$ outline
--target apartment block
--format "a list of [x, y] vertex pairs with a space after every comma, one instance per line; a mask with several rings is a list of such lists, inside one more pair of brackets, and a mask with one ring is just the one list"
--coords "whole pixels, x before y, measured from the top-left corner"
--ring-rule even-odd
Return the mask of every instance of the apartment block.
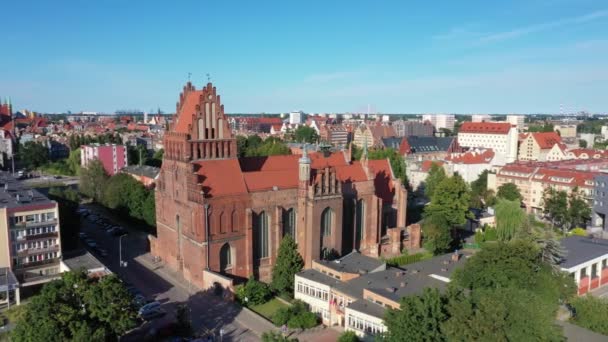
[[525, 121], [525, 116], [523, 115], [507, 115], [506, 117], [506, 121], [512, 125], [516, 126], [519, 131], [520, 129], [520, 131], [524, 129]]
[[107, 144], [103, 145], [99, 144], [92, 144], [90, 145], [85, 145], [81, 146], [81, 167], [87, 167], [93, 160], [97, 159], [102, 163], [108, 175], [112, 176], [120, 172], [122, 168], [128, 165], [128, 158], [127, 149], [125, 145]]
[[425, 114], [422, 118], [423, 121], [427, 121], [431, 122], [437, 131], [443, 128], [448, 129], [453, 132], [454, 128], [455, 120], [455, 115], [441, 114]]
[[516, 127], [509, 123], [487, 122], [478, 123], [470, 122], [464, 122], [461, 127], [458, 134], [458, 142], [459, 146], [469, 148], [481, 148], [494, 150], [497, 154], [505, 156], [505, 162], [508, 163], [514, 162], [517, 158], [518, 150], [518, 131]]
[[60, 243], [60, 227], [58, 209], [58, 205], [36, 190], [27, 188], [8, 173], [0, 171], [0, 247], [0, 267], [9, 268], [17, 277], [22, 286], [34, 285], [48, 281], [56, 277], [60, 271], [61, 248]]

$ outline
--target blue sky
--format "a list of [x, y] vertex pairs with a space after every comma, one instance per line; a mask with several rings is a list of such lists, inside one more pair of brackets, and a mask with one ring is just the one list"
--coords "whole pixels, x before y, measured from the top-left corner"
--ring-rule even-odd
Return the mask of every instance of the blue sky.
[[3, 4], [0, 37], [4, 43], [0, 55], [0, 96], [11, 96], [15, 107], [49, 112], [78, 111], [112, 111], [125, 108], [174, 110], [179, 93], [190, 72], [197, 87], [204, 84], [208, 72], [221, 94], [227, 112], [284, 112], [301, 109], [307, 112], [327, 112], [366, 111], [368, 104], [372, 111], [394, 113], [448, 112], [459, 113], [510, 113], [559, 112], [561, 103], [568, 110], [608, 111], [608, 2], [583, 0], [469, 1], [212, 1], [9, 1]]

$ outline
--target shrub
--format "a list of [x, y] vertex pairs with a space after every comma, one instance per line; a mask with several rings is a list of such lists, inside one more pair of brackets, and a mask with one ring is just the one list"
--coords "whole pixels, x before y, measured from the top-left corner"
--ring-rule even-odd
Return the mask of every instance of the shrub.
[[587, 236], [587, 233], [585, 229], [578, 227], [573, 229], [569, 232], [570, 235], [583, 236]]
[[575, 313], [572, 319], [575, 324], [601, 334], [608, 335], [608, 320], [605, 319], [608, 317], [608, 302], [604, 299], [597, 298], [589, 295], [584, 297], [580, 297], [573, 300], [572, 304]]
[[492, 228], [485, 230], [484, 237], [485, 241], [496, 241], [497, 239], [497, 233], [496, 229]]
[[304, 311], [292, 316], [287, 323], [288, 327], [293, 329], [295, 328], [308, 329], [314, 327], [318, 324], [318, 319], [317, 315], [313, 313], [308, 311]]
[[289, 321], [291, 314], [290, 308], [282, 308], [278, 310], [277, 310], [273, 316], [272, 317], [272, 322], [277, 326], [281, 326], [285, 324]]
[[253, 278], [249, 278], [246, 284], [236, 286], [235, 291], [235, 295], [238, 301], [242, 305], [257, 305], [262, 304], [268, 301], [272, 294], [270, 289], [268, 285], [264, 283], [258, 281]]
[[429, 257], [431, 255], [427, 253], [415, 253], [417, 254], [407, 255], [402, 255], [392, 258], [387, 259], [385, 260], [388, 266], [401, 266], [409, 264], [423, 260]]
[[339, 342], [357, 342], [360, 340], [359, 339], [355, 333], [356, 332], [350, 331], [345, 331], [339, 336], [338, 341]]
[[484, 233], [480, 231], [477, 231], [475, 234], [475, 243], [478, 244], [482, 244], [485, 240]]
[[262, 341], [265, 342], [298, 342], [298, 338], [289, 338], [284, 336], [280, 333], [272, 331], [267, 331], [269, 332], [264, 332], [262, 335]]

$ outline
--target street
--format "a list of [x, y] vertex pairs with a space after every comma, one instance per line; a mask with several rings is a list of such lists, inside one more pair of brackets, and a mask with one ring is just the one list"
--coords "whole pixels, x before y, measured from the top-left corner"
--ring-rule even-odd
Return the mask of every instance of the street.
[[83, 205], [93, 213], [127, 229], [129, 234], [122, 238], [122, 259], [127, 262], [126, 267], [120, 267], [120, 256], [119, 237], [108, 234], [101, 226], [86, 219], [81, 219], [81, 232], [85, 233], [96, 242], [99, 247], [107, 250], [107, 256], [103, 257], [94, 250], [83, 244], [88, 250], [124, 281], [132, 284], [146, 297], [160, 302], [167, 314], [163, 317], [153, 320], [142, 325], [122, 340], [129, 341], [139, 340], [148, 333], [154, 330], [158, 331], [174, 320], [177, 306], [181, 304], [186, 304], [190, 310], [193, 327], [197, 336], [213, 335], [219, 341], [219, 332], [222, 328], [224, 332], [223, 341], [256, 341], [260, 339], [250, 331], [234, 320], [240, 310], [234, 303], [225, 302], [211, 294], [198, 292], [175, 274], [155, 263], [151, 256], [147, 253], [148, 245], [146, 234], [128, 227], [122, 220], [101, 207], [92, 205]]

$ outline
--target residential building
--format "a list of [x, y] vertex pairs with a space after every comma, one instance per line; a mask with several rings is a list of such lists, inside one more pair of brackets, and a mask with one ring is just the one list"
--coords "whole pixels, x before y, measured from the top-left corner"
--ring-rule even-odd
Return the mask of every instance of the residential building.
[[453, 132], [455, 121], [455, 116], [446, 114], [426, 114], [422, 116], [422, 121], [427, 121], [431, 122], [437, 132], [442, 129], [447, 129]]
[[420, 161], [411, 162], [407, 163], [406, 171], [407, 177], [411, 187], [415, 192], [422, 193], [424, 189], [425, 182], [429, 172], [433, 164], [440, 166], [446, 169], [444, 160], [424, 160]]
[[330, 124], [320, 127], [320, 139], [336, 147], [342, 146], [343, 147], [348, 145], [349, 139], [349, 134], [347, 130], [343, 125], [337, 124]]
[[28, 188], [22, 183], [18, 181], [7, 172], [0, 172], [0, 247], [0, 267], [7, 267], [14, 273], [22, 286], [28, 286], [46, 282], [56, 277], [60, 271], [61, 247], [58, 205], [36, 190]]
[[421, 121], [413, 121], [397, 120], [392, 123], [392, 126], [395, 132], [395, 136], [399, 137], [420, 136], [433, 136], [434, 134], [435, 128], [430, 121], [419, 122]]
[[518, 135], [516, 127], [509, 123], [489, 122], [480, 123], [464, 122], [461, 127], [458, 134], [458, 143], [460, 147], [493, 149], [496, 153], [505, 155], [505, 163], [514, 162], [517, 158]]
[[[313, 260], [356, 250], [367, 256], [397, 255], [406, 246], [419, 246], [419, 226], [405, 227], [407, 192], [399, 179], [395, 178], [387, 160], [369, 160], [364, 152], [360, 161], [351, 161], [348, 151], [321, 153], [309, 153], [305, 150], [299, 155], [238, 158], [236, 137], [229, 128], [216, 88], [210, 83], [198, 90], [189, 81], [180, 96], [173, 122], [164, 136], [165, 153], [155, 192], [156, 202], [157, 236], [150, 236], [151, 255], [160, 257], [168, 269], [178, 272], [196, 287], [209, 288], [217, 281], [224, 286], [232, 287], [232, 279], [253, 276], [264, 281], [269, 281], [281, 238], [287, 234], [293, 236], [307, 268], [311, 267]], [[417, 237], [416, 243], [408, 242]]]
[[99, 160], [103, 165], [107, 173], [111, 176], [116, 174], [124, 167], [128, 165], [128, 158], [127, 149], [124, 145], [108, 144], [103, 145], [97, 144], [92, 144], [90, 145], [85, 145], [81, 146], [81, 167], [86, 167], [94, 160]]
[[368, 125], [363, 125], [356, 128], [354, 133], [353, 144], [359, 148], [363, 148], [366, 143], [368, 148], [379, 148], [383, 147], [382, 138], [392, 137], [396, 136], [395, 132], [392, 126], [379, 124], [370, 124]]
[[598, 174], [595, 178], [594, 201], [593, 205], [593, 209], [592, 226], [601, 227], [604, 231], [608, 232], [608, 173], [603, 172]]
[[561, 239], [560, 241], [566, 252], [565, 260], [560, 264], [561, 270], [571, 274], [574, 278], [577, 288], [578, 295], [584, 295], [595, 289], [605, 286], [608, 282], [608, 240], [590, 237], [572, 236]]
[[525, 116], [523, 115], [507, 115], [506, 118], [506, 122], [514, 126], [516, 126], [519, 131], [523, 131], [525, 124]]
[[312, 311], [318, 314], [324, 324], [343, 326], [346, 331], [353, 331], [364, 340], [372, 340], [375, 335], [385, 332], [384, 318], [387, 309], [400, 309], [400, 298], [421, 294], [425, 288], [446, 289], [453, 271], [463, 266], [466, 261], [463, 252], [439, 256], [423, 261], [408, 265], [407, 269], [389, 267], [382, 261], [365, 256], [354, 251], [335, 261], [314, 260], [311, 268], [296, 274], [294, 284], [294, 297], [307, 303]]
[[472, 114], [471, 121], [474, 122], [485, 122], [492, 121], [491, 118], [492, 118], [491, 115], [485, 114], [474, 114], [473, 116]]
[[493, 166], [499, 164], [504, 164], [504, 162], [496, 162], [501, 157], [496, 155], [494, 151], [490, 149], [476, 149], [461, 153], [455, 153], [448, 155], [445, 159], [445, 166], [448, 174], [453, 174], [457, 173], [468, 183], [475, 181], [484, 170], [492, 170]]
[[554, 125], [554, 131], [560, 135], [562, 139], [575, 138], [576, 138], [577, 134], [577, 125], [571, 124], [562, 124], [558, 125]]
[[552, 150], [555, 145], [561, 145], [565, 148], [559, 135], [555, 132], [538, 132], [536, 133], [531, 133], [525, 134], [519, 145], [519, 151], [518, 160], [529, 161], [547, 161], [549, 152]]
[[128, 174], [141, 183], [147, 188], [153, 188], [160, 172], [160, 168], [146, 165], [130, 165], [132, 166], [127, 166], [122, 169], [122, 173]]
[[8, 167], [10, 164], [10, 160], [13, 158], [14, 144], [13, 138], [9, 130], [0, 129], [0, 166], [4, 167]]
[[297, 125], [302, 124], [303, 120], [302, 121], [303, 112], [301, 111], [296, 111], [298, 112], [293, 112], [289, 113], [289, 124], [293, 125]]
[[587, 142], [586, 143], [588, 148], [593, 148], [595, 143], [596, 135], [592, 133], [581, 133], [579, 137], [579, 140]]
[[598, 174], [598, 172], [559, 168], [553, 163], [512, 163], [502, 167], [494, 174], [488, 175], [488, 189], [497, 191], [500, 186], [506, 183], [511, 183], [516, 185], [523, 198], [522, 201], [528, 212], [532, 212], [540, 214], [543, 212], [543, 195], [546, 188], [550, 187], [554, 189], [571, 193], [574, 189], [578, 190], [591, 206], [594, 199], [595, 178]]
[[559, 161], [563, 160], [570, 159], [567, 154], [568, 153], [567, 146], [564, 144], [556, 144], [547, 152], [546, 157], [546, 161]]
[[407, 162], [412, 161], [437, 160], [443, 160], [448, 154], [462, 151], [461, 150], [455, 137], [427, 137], [411, 136], [402, 139], [399, 150], [400, 154], [405, 157]]

